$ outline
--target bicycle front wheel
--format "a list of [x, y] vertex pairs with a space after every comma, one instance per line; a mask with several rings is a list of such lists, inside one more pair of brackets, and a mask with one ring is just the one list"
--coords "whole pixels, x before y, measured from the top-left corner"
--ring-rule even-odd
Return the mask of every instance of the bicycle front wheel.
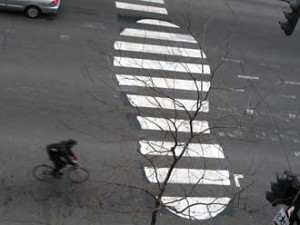
[[54, 168], [52, 166], [46, 165], [39, 165], [35, 167], [34, 167], [32, 171], [33, 177], [34, 177], [39, 180], [43, 181], [47, 181], [51, 179], [52, 177], [52, 172]]
[[68, 174], [67, 175], [70, 180], [75, 183], [81, 183], [89, 179], [90, 175], [88, 171], [85, 169], [81, 167], [74, 167], [73, 169], [69, 170]]

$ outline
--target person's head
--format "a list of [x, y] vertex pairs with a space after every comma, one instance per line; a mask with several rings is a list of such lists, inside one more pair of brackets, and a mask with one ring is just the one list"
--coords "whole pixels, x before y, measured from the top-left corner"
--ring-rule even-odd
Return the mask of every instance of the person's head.
[[67, 140], [67, 145], [70, 147], [72, 147], [76, 145], [77, 143], [77, 141], [72, 139], [68, 139], [70, 140]]

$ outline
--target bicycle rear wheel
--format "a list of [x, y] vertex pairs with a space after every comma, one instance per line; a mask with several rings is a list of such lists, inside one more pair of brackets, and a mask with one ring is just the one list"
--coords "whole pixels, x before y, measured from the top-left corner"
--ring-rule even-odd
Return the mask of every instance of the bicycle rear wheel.
[[88, 171], [85, 169], [81, 167], [74, 167], [73, 169], [69, 170], [67, 175], [70, 180], [75, 183], [81, 183], [89, 179], [90, 175]]
[[52, 166], [46, 165], [39, 165], [35, 167], [34, 167], [32, 171], [33, 177], [34, 177], [39, 180], [43, 181], [47, 181], [51, 179], [52, 177], [53, 179], [52, 173], [50, 172], [52, 172], [54, 168]]

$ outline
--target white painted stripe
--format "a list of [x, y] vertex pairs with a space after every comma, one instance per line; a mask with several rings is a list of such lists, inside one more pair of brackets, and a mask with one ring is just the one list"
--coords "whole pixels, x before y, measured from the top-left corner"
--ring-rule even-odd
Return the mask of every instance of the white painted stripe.
[[[151, 117], [145, 117], [137, 116], [137, 118], [143, 130], [153, 130], [170, 131], [174, 131], [177, 129], [178, 132], [185, 132], [190, 133], [190, 124], [188, 120], [170, 119]], [[209, 128], [208, 123], [207, 121], [193, 121], [192, 124], [192, 128], [194, 133], [202, 133], [209, 134], [210, 132]]]
[[221, 58], [222, 60], [234, 63], [242, 63], [243, 61], [242, 60], [234, 59], [225, 58]]
[[294, 85], [300, 85], [300, 82], [292, 81], [285, 81], [285, 84]]
[[272, 64], [270, 64], [260, 63], [261, 66], [267, 66], [273, 68], [280, 68], [280, 65]]
[[114, 49], [116, 50], [129, 51], [136, 52], [149, 53], [156, 54], [169, 55], [185, 57], [203, 58], [207, 58], [203, 51], [201, 51], [198, 49], [181, 48], [177, 47], [158, 45], [145, 44], [137, 43], [126, 42], [120, 41], [116, 41], [114, 45]]
[[240, 179], [244, 178], [244, 175], [240, 174], [234, 174], [233, 177], [234, 175], [234, 180], [237, 187], [241, 187], [240, 186], [239, 178]]
[[137, 23], [142, 24], [152, 25], [157, 26], [170, 27], [174, 28], [178, 28], [180, 27], [176, 25], [169, 22], [160, 20], [152, 19], [141, 19], [143, 20], [138, 20]]
[[174, 33], [164, 32], [153, 31], [140, 29], [126, 28], [122, 33], [121, 31], [121, 36], [127, 36], [145, 38], [154, 39], [178, 42], [197, 43], [197, 41], [190, 35]]
[[239, 89], [229, 88], [230, 91], [234, 92], [238, 92], [242, 93], [246, 91], [243, 89]]
[[280, 95], [281, 97], [291, 99], [297, 99], [297, 97], [292, 95]]
[[138, 11], [140, 11], [149, 13], [162, 14], [167, 15], [168, 13], [166, 9], [161, 7], [151, 6], [142, 5], [138, 4], [125, 3], [121, 2], [115, 2], [116, 6], [116, 8], [123, 9]]
[[179, 216], [187, 219], [198, 220], [204, 220], [209, 219], [214, 217], [223, 211], [229, 203], [230, 203], [231, 199], [227, 197], [216, 198], [210, 197], [173, 197], [163, 196], [162, 201], [168, 206], [170, 206], [166, 208], [173, 213]]
[[246, 114], [250, 115], [254, 115], [255, 113], [254, 109], [250, 108], [246, 108]]
[[116, 74], [116, 77], [119, 83], [119, 85], [130, 86], [147, 87], [156, 88], [160, 88], [173, 89], [191, 91], [199, 91], [208, 92], [210, 88], [210, 82], [202, 81], [183, 80], [179, 79], [175, 79], [161, 78], [142, 76], [126, 75]]
[[[194, 184], [217, 185], [222, 185], [226, 186], [230, 185], [229, 172], [228, 170], [205, 170], [201, 169], [175, 168], [173, 170], [168, 182], [168, 183], [189, 184]], [[144, 170], [149, 182], [154, 183], [158, 183], [156, 182], [162, 183], [168, 174], [169, 168], [158, 168], [144, 167]]]
[[133, 95], [127, 94], [127, 97], [131, 104], [136, 107], [154, 108], [163, 109], [177, 110], [188, 111], [196, 111], [203, 112], [207, 113], [209, 110], [209, 102], [207, 101], [202, 101], [183, 99], [174, 99], [159, 97], [147, 96], [137, 95]]
[[241, 79], [257, 80], [259, 80], [259, 77], [255, 76], [241, 75], [236, 76]]
[[[182, 157], [191, 157], [212, 158], [217, 158], [221, 159], [225, 158], [224, 155], [223, 150], [221, 146], [217, 144], [207, 144], [189, 143], [185, 152]], [[169, 156], [173, 156], [173, 154], [170, 149], [174, 146], [174, 142], [170, 142], [150, 141], [143, 140], [139, 142], [141, 147], [140, 152], [145, 155], [154, 155]], [[175, 155], [177, 156], [181, 155], [184, 149], [185, 143], [179, 143], [177, 147], [175, 149]]]
[[296, 119], [297, 118], [297, 114], [293, 113], [289, 113], [288, 116], [289, 119]]
[[140, 1], [147, 2], [160, 4], [164, 4], [164, 0], [138, 0]]
[[148, 69], [155, 70], [172, 71], [176, 72], [193, 73], [206, 74], [210, 74], [210, 69], [209, 65], [201, 64], [184, 63], [180, 62], [164, 61], [153, 60], [143, 59], [124, 57], [114, 57], [114, 66], [119, 67], [128, 67], [133, 68]]

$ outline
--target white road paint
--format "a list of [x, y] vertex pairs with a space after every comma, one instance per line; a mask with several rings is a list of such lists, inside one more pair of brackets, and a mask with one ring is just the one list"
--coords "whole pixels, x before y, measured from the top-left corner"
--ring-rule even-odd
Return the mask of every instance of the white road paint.
[[[173, 131], [184, 132], [188, 133], [192, 130], [190, 130], [191, 126], [190, 125], [189, 120], [183, 120], [168, 118], [169, 119], [164, 118], [150, 117], [145, 117], [137, 116], [137, 118], [143, 130], [152, 130], [169, 131]], [[197, 121], [195, 119], [192, 123], [193, 132], [196, 133], [200, 133], [209, 134], [210, 132], [209, 128], [208, 123], [207, 121]]]
[[244, 92], [246, 91], [244, 89], [240, 89], [230, 88], [229, 90], [233, 92], [245, 93]]
[[[121, 36], [129, 37], [133, 37], [140, 41], [134, 42], [117, 41], [114, 46], [116, 50], [146, 53], [151, 54], [158, 54], [180, 56], [197, 58], [201, 59], [206, 57], [199, 48], [197, 42], [191, 35], [185, 34], [155, 31], [143, 29], [126, 28], [121, 32]], [[168, 206], [167, 209], [179, 216], [188, 219], [204, 220], [214, 217], [223, 211], [229, 203], [231, 199], [227, 197], [215, 198], [217, 197], [175, 197], [163, 196], [162, 201]], [[185, 79], [178, 79], [122, 74], [115, 74], [120, 86], [132, 86], [148, 88], [152, 88], [159, 91], [158, 88], [192, 91], [208, 92], [211, 85], [209, 81], [190, 80], [190, 75]], [[119, 67], [139, 68], [145, 70], [155, 70], [181, 72], [185, 73], [210, 74], [210, 69], [208, 65], [186, 63], [122, 57], [114, 57], [114, 66]], [[177, 184], [210, 185], [220, 185], [227, 186], [231, 185], [230, 175], [228, 170], [213, 170], [181, 168], [175, 168], [170, 178], [169, 183]], [[194, 106], [196, 102], [188, 99], [171, 99], [160, 97], [145, 96], [128, 94], [127, 98], [135, 107], [160, 108], [175, 110], [179, 110], [183, 108], [178, 108], [178, 102], [189, 109], [194, 111]], [[190, 133], [190, 125], [188, 120], [181, 120], [170, 118], [142, 117], [137, 115], [138, 122], [143, 130], [174, 131]], [[217, 144], [210, 144], [190, 143], [187, 150], [182, 157], [215, 158], [224, 160], [224, 155], [222, 147]], [[141, 154], [148, 155], [173, 156], [170, 150], [175, 143], [158, 140], [143, 140], [139, 142]], [[162, 182], [166, 176], [169, 168], [156, 168], [144, 167], [145, 173], [149, 181], [153, 183]], [[142, 24], [165, 27], [175, 28], [179, 28], [177, 25], [164, 21], [152, 19], [143, 19], [136, 22]], [[194, 133], [210, 133], [209, 126], [207, 121], [193, 121], [192, 127]], [[151, 7], [141, 8], [141, 5], [126, 3], [121, 3], [121, 7], [125, 9], [135, 10], [158, 13], [164, 12]], [[164, 41], [163, 45], [141, 44], [145, 41], [137, 38], [159, 40]], [[188, 48], [176, 47], [176, 42], [189, 43], [195, 44], [194, 48]], [[182, 153], [184, 144], [183, 142], [175, 149], [174, 153], [177, 157]], [[145, 2], [163, 4], [163, 0], [139, 0]], [[200, 111], [207, 112], [209, 105], [207, 100]], [[236, 185], [240, 186], [238, 179], [243, 175], [235, 175], [234, 180]], [[223, 60], [242, 64], [241, 60], [223, 59]], [[233, 89], [230, 91], [239, 92], [244, 92], [244, 89]], [[168, 42], [174, 42], [174, 44], [165, 44]]]
[[121, 36], [126, 36], [144, 38], [153, 39], [170, 41], [177, 42], [197, 43], [196, 41], [191, 35], [174, 33], [164, 32], [154, 31], [139, 29], [130, 28], [126, 28], [122, 33], [121, 31]]
[[293, 140], [292, 138], [293, 143], [299, 144], [300, 142], [300, 140], [298, 139], [293, 138]]
[[182, 48], [169, 46], [157, 45], [145, 44], [139, 43], [135, 43], [120, 41], [116, 41], [114, 45], [114, 49], [116, 50], [127, 51], [135, 52], [148, 53], [156, 54], [169, 55], [185, 57], [200, 58], [206, 58], [206, 56], [202, 50], [196, 49]]
[[134, 68], [147, 69], [154, 70], [169, 71], [178, 72], [191, 73], [206, 74], [210, 74], [210, 68], [208, 65], [202, 64], [198, 64], [186, 63], [167, 61], [163, 61], [144, 59], [135, 58], [123, 57], [114, 57], [114, 66], [119, 67], [125, 67]]
[[127, 94], [127, 97], [129, 101], [133, 106], [138, 107], [152, 108], [163, 109], [175, 110], [194, 111], [205, 112], [206, 114], [209, 110], [209, 102], [207, 101], [202, 101], [183, 99], [169, 98], [157, 97], [147, 96], [137, 95], [133, 95]]
[[140, 87], [159, 88], [172, 89], [190, 91], [197, 91], [208, 92], [210, 88], [210, 82], [204, 81], [194, 81], [190, 80], [174, 79], [166, 78], [152, 77], [142, 76], [128, 75], [116, 74], [116, 77], [119, 83], [119, 85], [124, 86], [136, 86]]
[[300, 152], [294, 152], [295, 155], [298, 159], [300, 156]]
[[297, 118], [297, 114], [293, 113], [289, 113], [288, 116], [289, 119], [296, 119]]
[[281, 97], [291, 99], [297, 99], [297, 97], [293, 95], [280, 95]]
[[[185, 151], [183, 155], [183, 157], [193, 157], [208, 158], [212, 158], [225, 159], [224, 155], [223, 150], [221, 146], [217, 144], [205, 144], [193, 143], [189, 143], [186, 149], [184, 149], [185, 145], [185, 143], [179, 143], [179, 145], [175, 148], [174, 153], [177, 156], [181, 155], [183, 151]], [[152, 155], [169, 156], [173, 156], [173, 154], [171, 150], [174, 145], [174, 142], [149, 141], [143, 140], [139, 142], [140, 144], [140, 152], [145, 155]]]
[[92, 29], [99, 29], [104, 30], [106, 29], [103, 23], [97, 22], [99, 23], [91, 22], [85, 22], [83, 25], [84, 27]]
[[246, 114], [250, 115], [254, 115], [255, 112], [254, 109], [248, 108], [246, 108]]
[[[175, 197], [163, 196], [162, 201], [168, 206], [167, 209], [181, 217], [188, 219], [197, 220], [204, 220], [209, 219], [214, 217], [223, 211], [230, 202], [231, 199], [227, 197], [216, 198], [210, 197]], [[173, 208], [182, 213], [177, 213], [171, 209]]]
[[71, 35], [65, 34], [60, 34], [60, 40], [63, 41], [67, 41], [71, 39]]
[[272, 64], [270, 64], [260, 63], [261, 66], [265, 66], [273, 68], [280, 68], [280, 65]]
[[259, 77], [255, 76], [243, 75], [238, 75], [237, 77], [241, 79], [257, 80], [259, 80]]
[[292, 81], [285, 81], [285, 84], [293, 85], [297, 85], [300, 86], [300, 82]]
[[162, 14], [167, 15], [168, 13], [166, 9], [161, 7], [151, 6], [136, 4], [120, 2], [115, 2], [116, 6], [116, 8], [121, 9], [132, 10], [136, 11], [140, 11], [149, 13]]
[[137, 23], [140, 24], [144, 24], [157, 26], [170, 27], [174, 28], [178, 28], [180, 27], [176, 25], [169, 22], [160, 20], [152, 19], [141, 19], [143, 20], [138, 20]]
[[241, 174], [234, 174], [233, 177], [234, 175], [234, 180], [237, 187], [240, 187], [240, 184], [239, 179], [241, 179], [245, 177]]
[[[170, 177], [168, 183], [189, 184], [194, 184], [219, 185], [223, 185], [227, 186], [230, 185], [229, 172], [228, 170], [216, 170], [200, 169], [178, 168], [174, 168]], [[159, 182], [162, 183], [168, 174], [169, 168], [161, 168], [143, 167], [147, 178], [151, 183], [155, 183]]]
[[164, 4], [164, 0], [138, 0], [140, 1], [147, 2], [160, 4]]
[[224, 137], [225, 135], [225, 133], [223, 132], [217, 132], [220, 137]]
[[235, 63], [242, 63], [243, 61], [242, 60], [234, 59], [224, 58], [220, 58], [224, 61]]

